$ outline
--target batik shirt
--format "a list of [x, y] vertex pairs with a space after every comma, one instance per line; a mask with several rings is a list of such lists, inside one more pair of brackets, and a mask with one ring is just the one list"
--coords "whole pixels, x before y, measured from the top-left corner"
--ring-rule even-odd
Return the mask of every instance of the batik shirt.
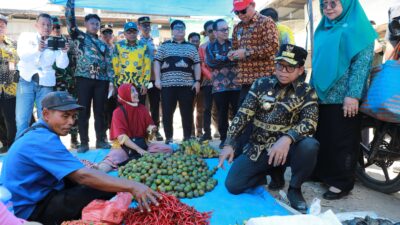
[[7, 99], [11, 98], [15, 98], [16, 94], [16, 90], [18, 79], [18, 75], [15, 67], [18, 61], [18, 59], [16, 47], [16, 43], [9, 38], [5, 37], [3, 42], [0, 45], [0, 97], [3, 96], [3, 98]]
[[236, 91], [240, 90], [240, 86], [236, 79], [236, 62], [230, 61], [227, 55], [231, 48], [231, 43], [228, 39], [222, 46], [218, 41], [209, 44], [206, 49], [206, 61], [207, 65], [211, 68], [212, 78], [212, 93], [228, 91]]
[[142, 36], [141, 37], [138, 43], [141, 45], [146, 45], [147, 47], [148, 52], [151, 62], [151, 75], [150, 80], [153, 81], [155, 80], [155, 76], [153, 70], [153, 63], [154, 57], [156, 53], [157, 49], [157, 47], [154, 43], [154, 42], [153, 38], [149, 37], [150, 38], [146, 38]]
[[65, 14], [66, 18], [68, 31], [70, 36], [74, 42], [75, 49], [77, 56], [77, 61], [75, 73], [75, 77], [82, 77], [92, 79], [109, 81], [113, 81], [114, 74], [111, 62], [111, 53], [108, 47], [104, 42], [99, 39], [97, 35], [94, 35], [80, 31], [76, 23], [75, 12], [75, 4], [70, 0], [68, 0]]
[[312, 136], [316, 130], [318, 118], [318, 108], [316, 92], [312, 89], [310, 85], [299, 80], [299, 79], [288, 85], [282, 86], [274, 76], [259, 79], [254, 82], [246, 98], [238, 111], [229, 128], [226, 144], [234, 145], [234, 140], [244, 129], [248, 123], [253, 123], [253, 130], [249, 142], [243, 149], [245, 154], [252, 160], [256, 161], [263, 151], [268, 151], [279, 138], [286, 135], [290, 137], [295, 143], [308, 136]]
[[274, 21], [270, 18], [262, 15], [257, 12], [251, 20], [247, 23], [240, 22], [233, 30], [233, 37], [232, 48], [233, 50], [242, 49], [247, 49], [250, 55], [243, 60], [238, 60], [238, 83], [243, 84], [250, 85], [258, 78], [270, 75], [274, 73], [274, 57], [278, 50], [278, 32]]
[[194, 73], [194, 65], [200, 63], [198, 51], [195, 46], [185, 41], [180, 43], [173, 41], [167, 41], [162, 44], [159, 48], [155, 56], [155, 60], [159, 61], [161, 66], [161, 87], [188, 86], [193, 86], [195, 80]]
[[135, 85], [136, 87], [141, 88], [142, 86], [147, 87], [150, 80], [151, 70], [151, 63], [149, 53], [146, 45], [141, 45], [136, 43], [136, 45], [132, 46], [128, 44], [127, 40], [122, 40], [115, 44], [112, 62], [115, 74], [114, 83], [117, 87], [124, 83], [130, 83]]

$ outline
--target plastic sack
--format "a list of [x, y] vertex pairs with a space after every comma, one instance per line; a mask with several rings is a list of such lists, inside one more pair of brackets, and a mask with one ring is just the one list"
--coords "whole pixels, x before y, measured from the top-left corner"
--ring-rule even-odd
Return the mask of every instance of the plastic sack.
[[275, 216], [265, 217], [253, 218], [249, 220], [246, 224], [247, 225], [294, 225], [292, 224], [299, 225], [341, 225], [340, 221], [337, 218], [334, 213], [330, 210], [329, 210], [324, 213], [319, 214], [318, 216], [310, 215], [304, 215], [282, 216]]
[[124, 216], [128, 209], [128, 208], [132, 201], [132, 195], [129, 193], [118, 193], [115, 197], [108, 201], [100, 200], [95, 200], [90, 203], [83, 209], [82, 214], [82, 220], [87, 221], [102, 222], [110, 225], [119, 224], [123, 221]]
[[374, 75], [371, 79], [371, 83], [366, 97], [360, 108], [360, 111], [375, 118], [383, 121], [396, 123], [400, 123], [400, 65], [399, 61], [389, 60], [382, 66], [382, 70]]

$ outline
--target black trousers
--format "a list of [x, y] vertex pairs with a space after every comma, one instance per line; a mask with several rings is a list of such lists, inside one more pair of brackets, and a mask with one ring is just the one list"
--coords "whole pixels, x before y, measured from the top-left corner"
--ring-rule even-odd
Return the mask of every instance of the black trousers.
[[105, 106], [104, 104], [105, 110], [104, 108], [105, 115], [105, 119], [104, 134], [106, 134], [107, 130], [110, 129], [111, 125], [113, 112], [117, 107], [118, 106], [117, 97], [115, 96], [111, 96], [111, 98], [110, 98], [105, 101]]
[[238, 102], [239, 106], [239, 108], [245, 99], [251, 87], [251, 85], [245, 84], [246, 85], [242, 85], [241, 88], [239, 97], [238, 101], [239, 100]]
[[[266, 184], [267, 183], [266, 176], [274, 167], [268, 164], [269, 155], [267, 151], [263, 151], [257, 161], [253, 161], [245, 154], [240, 155], [234, 162], [228, 173], [225, 184], [228, 191], [233, 194], [239, 194], [245, 192], [247, 189]], [[292, 170], [292, 175], [290, 183], [290, 186], [294, 188], [301, 188], [302, 183], [311, 175], [316, 164], [319, 144], [314, 138], [306, 138], [291, 146], [289, 152], [287, 162], [285, 166], [290, 166]]]
[[229, 125], [229, 110], [231, 109], [234, 115], [235, 115], [238, 108], [238, 100], [240, 95], [240, 91], [225, 91], [223, 92], [218, 92], [213, 94], [213, 97], [215, 101], [217, 109], [218, 119], [218, 128], [220, 135], [220, 140], [223, 141], [226, 139], [228, 127]]
[[0, 116], [1, 120], [0, 124], [0, 132], [3, 132], [0, 136], [0, 141], [2, 142], [3, 146], [10, 147], [13, 142], [15, 138], [16, 132], [16, 123], [15, 116], [16, 102], [16, 98], [5, 99], [0, 96]]
[[151, 116], [155, 125], [158, 127], [159, 127], [160, 123], [160, 100], [161, 96], [160, 91], [159, 89], [155, 87], [155, 85], [154, 81], [150, 81], [153, 83], [153, 88], [148, 89], [147, 95], [148, 94], [150, 108]]
[[[237, 149], [235, 152], [235, 157], [237, 157], [242, 154], [242, 150], [247, 143], [248, 143], [253, 129], [253, 126], [250, 122], [246, 127], [241, 135], [237, 137], [235, 141], [236, 143], [235, 149], [236, 148]], [[251, 87], [251, 85], [242, 85], [241, 87], [239, 99], [238, 104], [239, 104], [238, 107], [239, 109], [241, 105], [245, 99]]]
[[322, 181], [329, 186], [333, 186], [343, 191], [349, 191], [353, 189], [355, 180], [355, 171], [360, 150], [359, 146], [361, 139], [361, 118], [358, 114], [356, 117], [348, 118], [344, 118], [343, 113], [342, 104], [321, 104], [319, 107], [319, 118], [318, 125], [315, 137], [321, 144], [317, 165], [315, 169], [314, 176]]
[[105, 122], [104, 103], [106, 103], [109, 84], [109, 81], [105, 81], [85, 78], [81, 77], [77, 77], [76, 80], [77, 91], [78, 103], [86, 108], [80, 111], [78, 119], [78, 123], [80, 139], [82, 144], [87, 144], [89, 140], [88, 132], [90, 115], [92, 102], [93, 100], [93, 108], [95, 123], [95, 128], [97, 141], [103, 141], [105, 134]]
[[163, 123], [165, 134], [166, 139], [173, 139], [173, 117], [178, 101], [182, 121], [182, 125], [183, 129], [184, 139], [189, 139], [191, 136], [192, 127], [193, 123], [193, 104], [195, 93], [192, 89], [192, 87], [163, 87], [161, 90], [162, 114], [163, 118]]
[[203, 104], [204, 108], [203, 121], [203, 125], [204, 135], [207, 136], [211, 137], [211, 127], [212, 109], [213, 103], [212, 86], [204, 86], [202, 87], [203, 95], [204, 95], [203, 98], [204, 103]]
[[41, 201], [37, 204], [35, 209], [31, 215], [28, 220], [42, 223], [44, 225], [51, 225], [60, 224], [64, 221], [77, 220], [81, 218], [82, 209], [86, 206], [92, 201], [96, 199], [108, 200], [115, 196], [116, 193], [105, 192], [94, 189], [84, 186], [76, 184], [72, 184], [71, 182], [66, 182], [66, 186], [63, 190], [57, 191], [53, 191], [49, 194]]

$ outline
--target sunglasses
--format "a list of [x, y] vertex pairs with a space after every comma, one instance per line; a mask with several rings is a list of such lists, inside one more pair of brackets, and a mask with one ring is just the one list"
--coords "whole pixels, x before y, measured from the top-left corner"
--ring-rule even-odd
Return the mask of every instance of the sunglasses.
[[241, 15], [243, 15], [247, 13], [247, 11], [248, 7], [245, 8], [245, 9], [237, 11], [236, 10], [234, 11], [235, 15], [243, 14]]
[[229, 32], [230, 29], [228, 28], [224, 28], [222, 29], [216, 30], [222, 32], [224, 33]]
[[276, 63], [276, 69], [279, 71], [284, 72], [286, 69], [286, 72], [290, 73], [294, 72], [296, 68], [299, 68], [296, 66], [288, 65], [284, 65], [280, 63]]
[[61, 28], [60, 25], [53, 25], [53, 29], [60, 29]]
[[328, 7], [329, 5], [331, 9], [335, 9], [337, 5], [337, 1], [336, 0], [332, 0], [332, 1], [323, 2], [321, 5], [321, 6], [325, 11]]

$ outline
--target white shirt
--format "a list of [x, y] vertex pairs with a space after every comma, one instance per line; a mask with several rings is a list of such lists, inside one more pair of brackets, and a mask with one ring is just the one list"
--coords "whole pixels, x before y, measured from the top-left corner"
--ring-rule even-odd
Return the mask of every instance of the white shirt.
[[18, 69], [22, 78], [26, 81], [31, 82], [32, 76], [37, 73], [39, 76], [39, 85], [50, 87], [55, 86], [56, 82], [55, 71], [52, 67], [55, 61], [57, 68], [64, 69], [68, 66], [69, 62], [67, 53], [60, 50], [55, 51], [47, 49], [41, 52], [39, 50], [39, 45], [41, 38], [38, 33], [31, 33], [25, 32], [20, 34], [17, 44], [17, 52], [20, 59], [18, 65]]

